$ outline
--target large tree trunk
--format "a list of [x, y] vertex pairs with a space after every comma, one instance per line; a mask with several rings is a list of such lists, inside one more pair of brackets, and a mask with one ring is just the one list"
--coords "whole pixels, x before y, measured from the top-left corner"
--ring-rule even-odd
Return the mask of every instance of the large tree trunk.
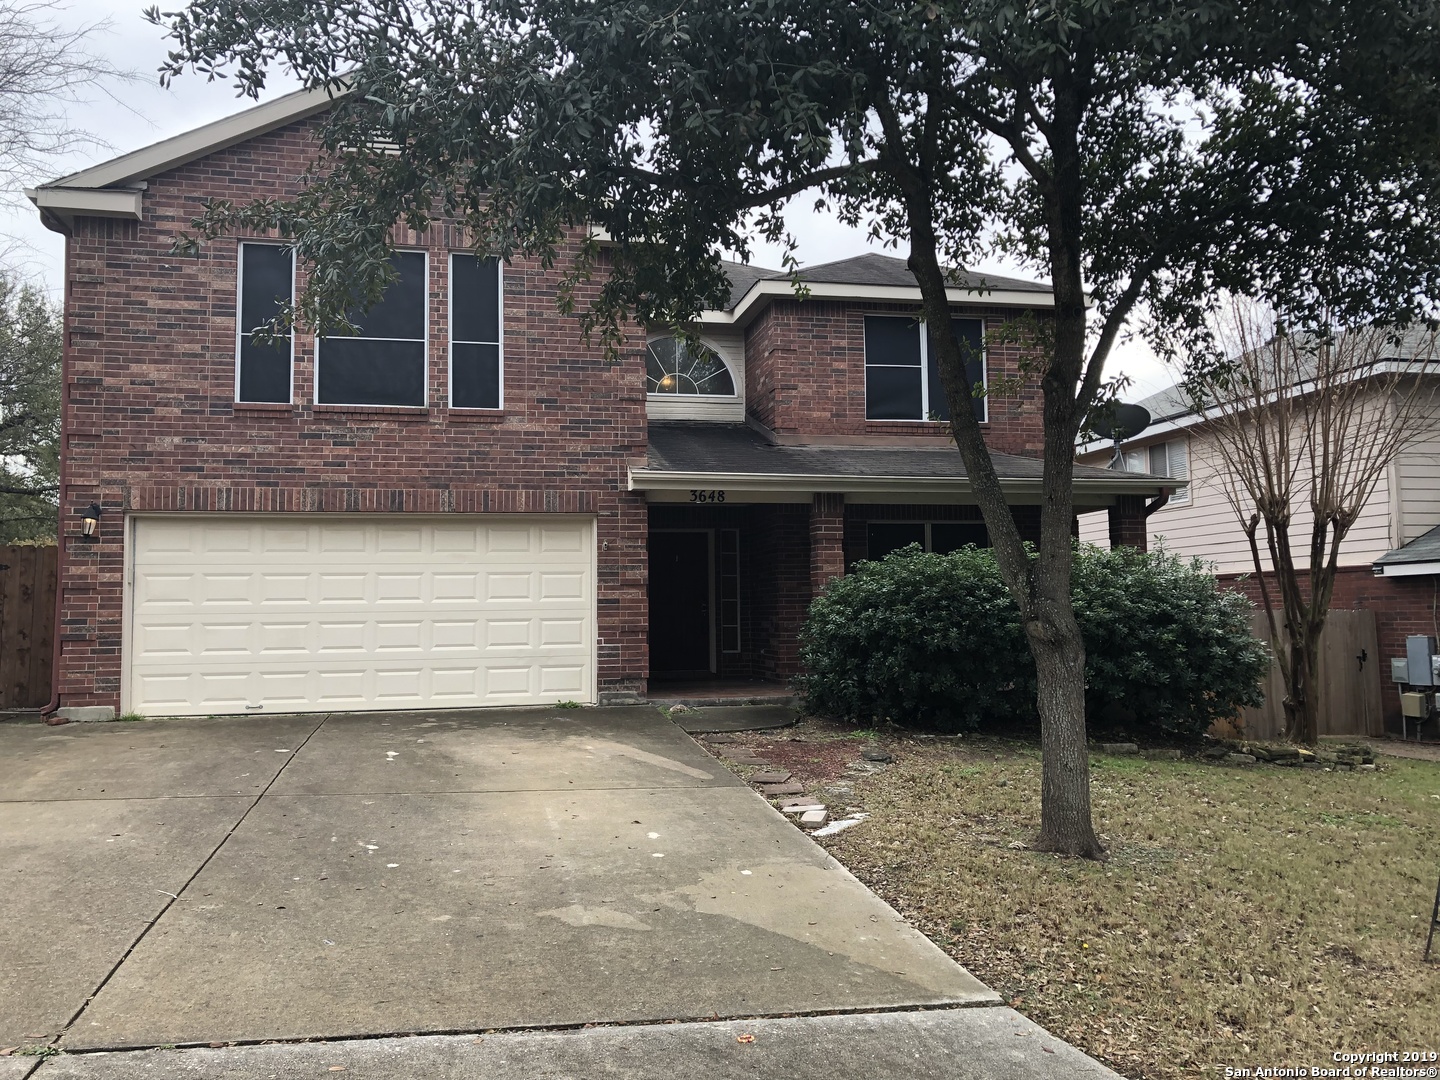
[[939, 366], [951, 417], [951, 430], [988, 530], [1002, 577], [1018, 608], [1038, 674], [1037, 704], [1042, 730], [1042, 817], [1037, 848], [1087, 858], [1100, 858], [1105, 854], [1093, 829], [1085, 713], [1085, 650], [1071, 602], [1074, 444], [1085, 404], [1077, 400], [1077, 385], [1084, 362], [1086, 314], [1078, 251], [1068, 251], [1055, 283], [1054, 348], [1044, 368], [1044, 467], [1039, 551], [1033, 558], [1026, 550], [974, 414], [960, 346], [953, 329], [944, 272], [940, 265], [929, 190], [913, 178], [901, 177], [909, 205], [911, 244], [909, 265], [920, 286], [925, 317], [939, 351]]
[[1084, 649], [1072, 614], [1068, 617], [1073, 637], [1060, 628], [1066, 618], [1055, 619], [1042, 636], [1040, 621], [1027, 624], [1027, 634], [1037, 670], [1037, 703], [1041, 717], [1042, 749], [1042, 795], [1040, 832], [1035, 842], [1036, 849], [1099, 858], [1104, 852], [1093, 830], [1086, 736], [1084, 721], [1085, 695]]

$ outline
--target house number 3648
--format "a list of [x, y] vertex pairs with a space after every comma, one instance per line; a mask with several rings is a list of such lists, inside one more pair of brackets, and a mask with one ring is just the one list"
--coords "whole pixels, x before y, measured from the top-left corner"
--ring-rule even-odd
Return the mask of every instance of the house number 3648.
[[724, 503], [726, 496], [725, 490], [699, 490], [691, 489], [689, 502], [696, 503]]

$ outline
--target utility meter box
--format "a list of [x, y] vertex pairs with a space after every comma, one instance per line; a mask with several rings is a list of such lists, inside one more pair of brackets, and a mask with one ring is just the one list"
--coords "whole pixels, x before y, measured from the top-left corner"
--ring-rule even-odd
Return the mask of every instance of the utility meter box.
[[1414, 686], [1434, 686], [1437, 682], [1437, 665], [1440, 665], [1440, 657], [1436, 657], [1436, 640], [1433, 636], [1411, 635], [1406, 638], [1407, 661], [1408, 673], [1405, 682]]
[[1390, 662], [1390, 674], [1393, 683], [1400, 684], [1404, 684], [1408, 682], [1408, 660], [1404, 658], [1392, 658]]
[[1427, 702], [1428, 695], [1420, 692], [1402, 692], [1400, 696], [1403, 716], [1409, 718], [1424, 718], [1428, 715]]

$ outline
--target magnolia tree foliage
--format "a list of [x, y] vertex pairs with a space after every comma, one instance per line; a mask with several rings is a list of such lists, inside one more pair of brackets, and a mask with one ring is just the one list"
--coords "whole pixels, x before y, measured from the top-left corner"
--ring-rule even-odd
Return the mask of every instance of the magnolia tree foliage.
[[[150, 13], [175, 39], [166, 79], [192, 68], [255, 95], [276, 66], [346, 96], [322, 123], [323, 155], [298, 199], [211, 205], [182, 247], [240, 226], [278, 229], [315, 268], [297, 314], [312, 324], [337, 323], [354, 300], [374, 301], [386, 282], [386, 249], [393, 224], [463, 218], [481, 251], [561, 261], [574, 283], [594, 277], [578, 316], [616, 348], [622, 322], [678, 325], [727, 294], [720, 253], [746, 254], [755, 238], [784, 239], [783, 205], [801, 195], [905, 249], [933, 332], [956, 440], [1035, 662], [1044, 754], [1040, 848], [1095, 856], [1102, 852], [1090, 822], [1083, 697], [1084, 647], [1070, 603], [1073, 444], [1082, 419], [1105, 385], [1104, 362], [1127, 319], [1145, 310], [1159, 339], [1202, 333], [1207, 299], [1217, 285], [1301, 312], [1319, 300], [1353, 315], [1383, 305], [1412, 311], [1434, 292], [1440, 222], [1429, 198], [1435, 173], [1434, 3], [1403, 0], [941, 0], [859, 4], [750, 0], [722, 4], [621, 0], [196, 0], [182, 11]], [[1022, 545], [971, 410], [952, 406], [970, 393], [945, 291], [947, 270], [998, 250], [1052, 280], [1055, 300], [1031, 373], [1043, 389], [1045, 432], [1041, 540], [1033, 554]], [[591, 241], [574, 257], [560, 245], [584, 224], [600, 227], [617, 243], [603, 252]]]

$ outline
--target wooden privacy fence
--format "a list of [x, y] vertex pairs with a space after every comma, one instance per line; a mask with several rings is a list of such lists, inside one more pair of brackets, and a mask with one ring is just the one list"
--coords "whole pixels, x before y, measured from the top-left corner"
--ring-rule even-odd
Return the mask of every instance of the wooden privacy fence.
[[[1332, 610], [1328, 614], [1319, 649], [1318, 672], [1320, 706], [1318, 722], [1319, 735], [1383, 735], [1381, 667], [1389, 662], [1379, 653], [1374, 612], [1367, 610]], [[1242, 709], [1243, 735], [1257, 739], [1279, 739], [1284, 729], [1284, 683], [1278, 666], [1273, 663], [1263, 686], [1266, 700], [1263, 707]], [[1268, 642], [1268, 625], [1263, 611], [1252, 615], [1252, 632]]]
[[0, 710], [35, 709], [47, 705], [51, 696], [52, 658], [57, 571], [57, 547], [0, 546]]

